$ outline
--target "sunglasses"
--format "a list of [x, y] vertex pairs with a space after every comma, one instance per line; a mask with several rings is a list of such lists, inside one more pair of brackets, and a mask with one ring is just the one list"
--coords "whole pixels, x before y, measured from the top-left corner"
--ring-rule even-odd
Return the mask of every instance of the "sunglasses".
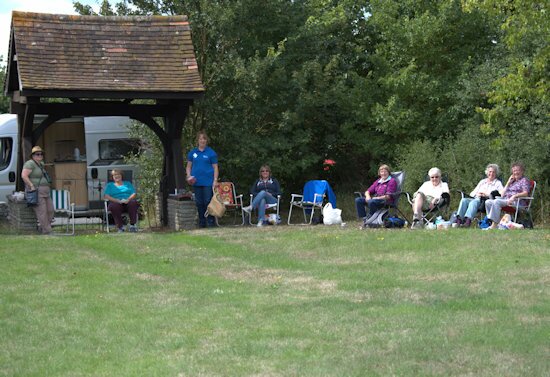
[[32, 155], [39, 156], [43, 156], [43, 153], [41, 152], [36, 152]]

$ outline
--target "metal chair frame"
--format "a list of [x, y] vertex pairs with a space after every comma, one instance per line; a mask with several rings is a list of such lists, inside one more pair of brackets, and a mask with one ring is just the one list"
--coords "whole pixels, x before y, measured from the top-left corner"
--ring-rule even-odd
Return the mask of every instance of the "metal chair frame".
[[[109, 215], [112, 213], [108, 210], [108, 200], [104, 198], [104, 225], [105, 223], [107, 233], [110, 233]], [[133, 171], [131, 170], [123, 170], [123, 176], [125, 181], [129, 181], [132, 182]], [[107, 173], [107, 182], [114, 182], [114, 181], [112, 177], [112, 170], [108, 170]], [[139, 211], [135, 226], [138, 226], [139, 220]], [[128, 215], [128, 213], [123, 211], [123, 215]]]
[[[66, 220], [66, 235], [75, 235], [75, 203], [71, 203], [70, 192], [67, 190], [63, 190], [51, 189], [50, 192], [50, 196], [52, 200], [55, 215], [62, 214]], [[69, 231], [69, 225], [71, 225], [71, 231]]]
[[[303, 201], [303, 195], [299, 194], [291, 194], [290, 208], [289, 211], [288, 222], [287, 220], [288, 225], [311, 225], [314, 215], [316, 209], [319, 209], [320, 213], [322, 211], [324, 199], [326, 196], [325, 194], [321, 194], [315, 193], [313, 201]], [[302, 208], [304, 216], [304, 224], [291, 224], [291, 220], [292, 210], [293, 207], [297, 207]], [[309, 221], [308, 221], [306, 211], [310, 211]]]
[[[439, 203], [431, 209], [426, 212], [422, 212], [422, 216], [420, 220], [426, 225], [433, 221], [437, 216], [442, 215], [447, 215], [450, 208], [450, 198], [449, 201], [444, 201], [443, 203]], [[406, 192], [407, 200], [412, 207], [414, 198], [409, 194], [411, 193]], [[448, 177], [444, 172], [441, 177], [441, 181], [448, 184]], [[426, 174], [424, 182], [429, 181], [430, 177]]]
[[[336, 206], [336, 197], [332, 190], [329, 183], [325, 180], [309, 180], [304, 186], [302, 194], [291, 194], [290, 208], [287, 223], [290, 225], [311, 225], [316, 211], [319, 210], [319, 212], [322, 216], [323, 207], [326, 201], [331, 202], [333, 206]], [[291, 221], [292, 211], [293, 207], [298, 207], [302, 209], [304, 216], [304, 223], [300, 224], [292, 224]]]
[[[226, 208], [226, 211], [234, 211], [234, 225], [237, 225], [243, 226], [245, 223], [245, 217], [243, 209], [243, 194], [237, 195], [234, 183], [230, 181], [218, 182], [217, 191], [221, 200], [224, 204]], [[237, 214], [240, 210], [241, 214], [241, 223], [237, 224]], [[218, 220], [216, 217], [216, 222], [219, 227]]]
[[[531, 223], [533, 223], [531, 211], [531, 206], [534, 199], [534, 195], [536, 188], [537, 184], [535, 180], [530, 180], [530, 189], [529, 196], [521, 198], [521, 200], [528, 200], [528, 205], [527, 207], [519, 205], [520, 201], [518, 200], [515, 206], [506, 206], [501, 208], [502, 212], [510, 214], [514, 216], [514, 222], [517, 222], [517, 219], [520, 214], [524, 213], [528, 216]], [[474, 219], [480, 220], [481, 217], [480, 214], [486, 214], [486, 210], [483, 204], [478, 210]], [[455, 190], [461, 194], [461, 199], [468, 198], [472, 198], [464, 192], [460, 190]]]
[[[279, 219], [280, 217], [280, 203], [281, 195], [277, 195], [277, 203], [273, 204], [266, 204], [266, 214], [268, 210], [275, 210], [278, 217]], [[251, 213], [246, 217], [248, 217], [248, 221], [249, 225], [252, 225], [252, 213]], [[252, 205], [253, 197], [252, 193], [251, 195], [250, 193], [250, 206]]]
[[[111, 215], [111, 211], [108, 209], [108, 205], [109, 201], [105, 199], [104, 202], [104, 222], [106, 229], [106, 233], [110, 233], [109, 215]], [[138, 223], [139, 225], [139, 208], [138, 210], [138, 215], [137, 217], [135, 226], [139, 228]], [[123, 212], [123, 215], [129, 216], [127, 211]]]
[[[390, 214], [392, 211], [396, 212], [404, 218], [408, 222], [410, 222], [406, 215], [398, 208], [399, 200], [402, 195], [408, 195], [408, 193], [401, 191], [405, 181], [406, 175], [407, 174], [403, 171], [392, 172], [391, 175], [397, 182], [397, 191], [392, 194], [386, 194], [393, 197], [394, 199], [393, 203], [385, 203], [384, 208], [388, 209]], [[360, 192], [354, 192], [356, 197], [364, 197], [364, 193]]]
[[[524, 213], [528, 216], [531, 223], [533, 223], [531, 211], [531, 206], [534, 200], [534, 196], [537, 184], [535, 180], [530, 180], [530, 191], [528, 197], [523, 197], [516, 201], [516, 206], [506, 206], [501, 208], [502, 212], [508, 213], [509, 214], [514, 215], [514, 222], [517, 222], [518, 214]], [[520, 206], [520, 202], [525, 200], [529, 201], [527, 206]]]

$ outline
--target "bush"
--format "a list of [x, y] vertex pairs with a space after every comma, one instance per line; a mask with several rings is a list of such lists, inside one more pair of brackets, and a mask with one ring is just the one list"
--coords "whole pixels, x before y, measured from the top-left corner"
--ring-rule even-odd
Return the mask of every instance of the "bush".
[[[423, 182], [428, 170], [435, 166], [441, 169], [443, 173], [448, 175], [450, 189], [470, 192], [484, 176], [485, 166], [490, 163], [497, 163], [501, 169], [500, 177], [504, 185], [509, 176], [511, 164], [519, 159], [526, 165], [526, 176], [537, 181], [536, 201], [532, 204], [536, 222], [542, 225], [546, 225], [544, 214], [550, 210], [549, 205], [550, 193], [548, 189], [548, 179], [545, 175], [547, 167], [544, 163], [546, 150], [544, 146], [546, 142], [544, 137], [536, 139], [527, 137], [528, 130], [524, 129], [513, 131], [514, 138], [510, 139], [508, 143], [498, 148], [494, 145], [494, 138], [483, 133], [478, 126], [473, 125], [466, 128], [454, 137], [443, 138], [434, 142], [428, 140], [410, 144], [397, 150], [396, 166], [407, 173], [404, 191], [414, 192]], [[454, 200], [452, 204], [453, 209], [458, 206], [458, 201]], [[523, 143], [517, 140], [526, 140]]]
[[130, 135], [141, 140], [141, 148], [137, 155], [127, 156], [126, 161], [139, 167], [139, 187], [137, 188], [139, 197], [148, 220], [153, 220], [157, 226], [160, 219], [156, 219], [156, 202], [160, 187], [160, 181], [163, 174], [163, 167], [164, 151], [161, 143], [157, 136], [145, 125], [134, 120], [128, 127]]

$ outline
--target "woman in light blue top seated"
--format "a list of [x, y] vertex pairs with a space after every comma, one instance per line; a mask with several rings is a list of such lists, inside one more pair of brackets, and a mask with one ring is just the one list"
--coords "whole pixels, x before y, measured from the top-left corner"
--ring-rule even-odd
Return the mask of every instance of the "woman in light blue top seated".
[[463, 198], [459, 205], [457, 215], [457, 224], [460, 226], [469, 227], [473, 218], [482, 204], [484, 205], [485, 200], [489, 199], [494, 191], [498, 191], [499, 195], [502, 195], [504, 188], [501, 181], [497, 178], [499, 174], [499, 166], [495, 164], [489, 164], [486, 168], [485, 173], [487, 178], [481, 180], [471, 193], [469, 198]]
[[120, 170], [113, 170], [112, 173], [113, 182], [109, 182], [106, 187], [104, 193], [104, 198], [109, 201], [108, 208], [112, 215], [119, 233], [124, 231], [122, 216], [123, 212], [127, 212], [130, 218], [130, 232], [137, 232], [137, 225], [136, 227], [138, 212], [139, 205], [136, 199], [137, 195], [132, 183], [128, 181], [123, 181], [123, 172]]

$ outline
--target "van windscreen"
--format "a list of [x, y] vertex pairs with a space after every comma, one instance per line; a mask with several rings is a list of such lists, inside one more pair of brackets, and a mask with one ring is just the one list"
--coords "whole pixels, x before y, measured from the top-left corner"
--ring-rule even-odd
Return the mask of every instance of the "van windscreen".
[[0, 138], [0, 171], [7, 169], [10, 164], [12, 154], [13, 146], [13, 139], [9, 137], [5, 137], [7, 138]]
[[104, 139], [99, 141], [99, 160], [115, 160], [122, 159], [130, 154], [138, 154], [139, 150], [139, 139]]

